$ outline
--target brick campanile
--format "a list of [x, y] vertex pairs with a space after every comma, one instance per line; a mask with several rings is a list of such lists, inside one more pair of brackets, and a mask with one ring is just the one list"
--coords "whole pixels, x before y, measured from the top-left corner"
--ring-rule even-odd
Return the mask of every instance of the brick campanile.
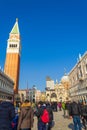
[[19, 78], [20, 64], [20, 52], [21, 48], [20, 35], [18, 24], [18, 19], [16, 19], [16, 21], [9, 35], [9, 38], [7, 42], [7, 46], [6, 57], [4, 69], [4, 71], [14, 82], [14, 94], [17, 94], [18, 92], [19, 82]]

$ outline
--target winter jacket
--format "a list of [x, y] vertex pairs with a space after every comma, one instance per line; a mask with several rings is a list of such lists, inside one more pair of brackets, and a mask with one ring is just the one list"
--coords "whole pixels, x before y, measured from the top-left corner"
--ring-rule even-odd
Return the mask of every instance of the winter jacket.
[[23, 103], [23, 105], [22, 105], [19, 117], [17, 130], [29, 128], [33, 127], [33, 121], [34, 121], [33, 117], [34, 115], [33, 110], [30, 105], [29, 103]]
[[67, 102], [66, 101], [65, 108], [67, 110], [71, 109], [70, 108], [71, 103]]
[[82, 105], [81, 108], [81, 115], [83, 116], [87, 116], [87, 105]]
[[81, 107], [78, 103], [74, 102], [72, 103], [71, 103], [69, 111], [69, 114], [72, 116], [77, 115], [75, 116], [80, 116], [81, 114]]
[[11, 122], [15, 116], [15, 111], [14, 107], [12, 103], [8, 101], [4, 101], [0, 103], [0, 130], [6, 130], [4, 129], [8, 130], [12, 130]]
[[42, 115], [45, 108], [47, 108], [42, 106], [38, 108], [37, 109], [35, 112], [36, 117], [37, 115], [38, 121], [41, 121], [41, 115]]
[[49, 115], [50, 123], [53, 119], [53, 112], [51, 106], [47, 106], [46, 108], [49, 113]]
[[64, 102], [62, 104], [62, 109], [65, 110], [66, 108], [66, 106]]

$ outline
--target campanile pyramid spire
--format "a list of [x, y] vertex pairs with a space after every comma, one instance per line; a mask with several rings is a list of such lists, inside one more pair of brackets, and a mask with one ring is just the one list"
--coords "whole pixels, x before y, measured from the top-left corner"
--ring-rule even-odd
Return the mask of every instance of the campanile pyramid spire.
[[18, 18], [16, 18], [16, 21], [10, 33], [11, 34], [20, 34], [19, 29], [18, 22]]

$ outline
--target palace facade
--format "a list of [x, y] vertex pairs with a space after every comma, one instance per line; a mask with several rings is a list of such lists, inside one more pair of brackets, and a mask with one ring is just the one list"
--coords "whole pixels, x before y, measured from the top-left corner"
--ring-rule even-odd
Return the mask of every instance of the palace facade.
[[70, 72], [68, 76], [69, 76], [70, 83], [70, 87], [69, 91], [70, 93], [70, 97], [75, 100], [78, 100], [82, 101], [82, 100], [87, 102], [87, 52], [85, 52], [85, 53], [82, 57], [79, 53], [79, 57], [78, 60], [76, 64]]

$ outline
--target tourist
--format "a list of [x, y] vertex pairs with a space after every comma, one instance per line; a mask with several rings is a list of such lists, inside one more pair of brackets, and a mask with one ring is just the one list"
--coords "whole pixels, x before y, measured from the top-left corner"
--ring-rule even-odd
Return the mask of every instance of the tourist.
[[19, 116], [18, 125], [17, 130], [21, 130], [19, 129], [23, 130], [27, 129], [25, 130], [31, 130], [31, 129], [33, 126], [34, 119], [34, 115], [33, 110], [28, 100], [26, 99], [24, 103], [22, 104], [21, 109]]
[[18, 112], [18, 108], [15, 108], [15, 116], [13, 120], [12, 121], [12, 130], [17, 130], [18, 122], [19, 115]]
[[36, 115], [38, 120], [37, 125], [38, 130], [46, 130], [46, 123], [44, 123], [41, 119], [41, 117], [44, 111], [45, 108], [46, 110], [46, 104], [42, 104], [44, 103], [41, 101], [38, 102], [37, 111], [35, 112], [35, 116]]
[[7, 97], [7, 99], [6, 100], [2, 100], [0, 104], [0, 130], [12, 130], [12, 126], [11, 123], [13, 119], [15, 116], [15, 110], [14, 106], [12, 102], [12, 97]]
[[71, 117], [72, 115], [74, 125], [74, 129], [77, 130], [82, 130], [81, 125], [80, 117], [81, 115], [81, 106], [75, 101], [73, 101], [70, 106], [70, 108], [69, 113]]
[[49, 122], [47, 128], [47, 130], [51, 130], [51, 129], [54, 125], [54, 120], [53, 113], [50, 103], [46, 103], [46, 109], [48, 110], [49, 114]]
[[66, 113], [66, 103], [64, 102], [62, 102], [62, 107], [64, 115], [63, 115], [65, 119]]

